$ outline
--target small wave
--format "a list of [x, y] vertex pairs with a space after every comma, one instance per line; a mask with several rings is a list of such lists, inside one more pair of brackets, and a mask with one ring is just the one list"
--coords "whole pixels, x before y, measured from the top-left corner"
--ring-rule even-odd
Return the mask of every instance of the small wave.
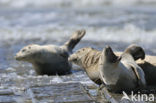
[[122, 42], [132, 43], [135, 42], [142, 42], [151, 43], [155, 41], [156, 35], [155, 36], [156, 30], [148, 31], [146, 31], [135, 26], [131, 24], [128, 24], [126, 25], [122, 28], [121, 29], [105, 28], [99, 29], [95, 31], [92, 31], [95, 29], [89, 30], [87, 31], [88, 35], [83, 39], [86, 39], [87, 41], [87, 39], [95, 41], [107, 41]]

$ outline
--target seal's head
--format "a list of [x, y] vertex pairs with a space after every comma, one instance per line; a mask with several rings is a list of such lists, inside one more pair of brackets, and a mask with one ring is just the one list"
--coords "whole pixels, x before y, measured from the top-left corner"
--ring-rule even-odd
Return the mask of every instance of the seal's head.
[[110, 46], [107, 46], [103, 49], [101, 58], [102, 62], [109, 63], [118, 63], [121, 59], [121, 57], [116, 56]]
[[83, 65], [82, 60], [83, 62], [83, 57], [88, 53], [88, 49], [90, 48], [83, 48], [79, 50], [71, 55], [70, 56], [68, 59], [68, 61], [80, 66], [82, 66]]
[[39, 49], [39, 45], [32, 44], [32, 45], [25, 46], [24, 48], [23, 48], [16, 54], [15, 59], [19, 61], [24, 61], [31, 62], [35, 59], [37, 59], [37, 55], [40, 53]]
[[131, 44], [133, 45], [128, 46], [128, 49], [127, 47], [125, 51], [123, 52], [128, 53], [129, 53], [133, 56], [134, 60], [138, 60], [140, 57], [142, 60], [145, 59], [145, 53], [142, 47], [139, 46], [135, 44]]

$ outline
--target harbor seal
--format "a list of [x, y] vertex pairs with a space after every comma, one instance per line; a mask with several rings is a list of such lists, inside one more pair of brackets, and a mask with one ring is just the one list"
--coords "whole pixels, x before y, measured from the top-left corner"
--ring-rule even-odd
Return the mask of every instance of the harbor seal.
[[134, 59], [130, 53], [125, 51], [121, 56], [116, 56], [112, 50], [111, 47], [107, 46], [103, 49], [103, 50], [99, 60], [99, 64], [100, 76], [101, 79], [108, 89], [109, 91], [114, 92], [130, 91], [136, 89], [138, 87], [145, 87], [146, 85], [145, 76], [143, 71], [136, 63]]
[[91, 80], [95, 82], [95, 83], [100, 85], [102, 83], [99, 77], [99, 73], [98, 66], [99, 58], [101, 54], [101, 52], [93, 48], [87, 47], [85, 48], [79, 49], [79, 50], [71, 55], [70, 56], [68, 59], [69, 61], [83, 68], [86, 72], [86, 73]]
[[[90, 79], [95, 82], [95, 83], [99, 85], [103, 83], [102, 82], [99, 76], [100, 75], [99, 72], [98, 66], [100, 55], [101, 57], [101, 51], [99, 51], [93, 48], [87, 47], [85, 48], [79, 49], [79, 50], [71, 55], [69, 55], [71, 56], [67, 59], [71, 62], [83, 68], [86, 72]], [[145, 53], [141, 47], [136, 45], [131, 45], [125, 50], [129, 51], [130, 51], [130, 52], [136, 61], [137, 60], [140, 58], [140, 59], [144, 59], [145, 57]], [[120, 55], [123, 53], [119, 52], [114, 52], [118, 55]]]
[[49, 75], [57, 75], [55, 74], [62, 75], [69, 74], [71, 69], [71, 65], [68, 61], [68, 57], [72, 52], [73, 49], [76, 45], [81, 39], [85, 34], [86, 33], [85, 30], [79, 30], [75, 32], [74, 33], [70, 39], [63, 45], [62, 46], [50, 45], [39, 45], [35, 44], [29, 45], [23, 48], [16, 54], [15, 59], [19, 61], [25, 61], [31, 63], [32, 63], [33, 67], [34, 67], [37, 74], [42, 75], [46, 74]]

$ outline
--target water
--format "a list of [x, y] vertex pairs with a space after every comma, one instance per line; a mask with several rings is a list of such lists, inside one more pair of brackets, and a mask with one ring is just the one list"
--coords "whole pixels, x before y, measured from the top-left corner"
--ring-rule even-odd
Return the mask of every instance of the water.
[[[0, 79], [0, 89], [4, 90], [8, 89], [11, 90], [16, 90], [12, 92], [18, 95], [12, 96], [17, 100], [14, 102], [20, 102], [28, 99], [23, 94], [24, 89], [34, 85], [39, 85], [57, 83], [72, 83], [79, 82], [85, 85], [90, 86], [96, 86], [79, 67], [74, 66], [74, 69], [78, 68], [77, 70], [73, 70], [73, 74], [65, 76], [36, 76], [31, 64], [23, 62], [19, 62], [14, 59], [14, 56], [23, 46], [34, 43], [41, 44], [53, 44], [60, 45], [67, 41], [68, 39], [74, 31], [82, 28], [86, 29], [87, 33], [83, 39], [76, 47], [74, 50], [75, 51], [80, 48], [84, 47], [89, 46], [93, 47], [101, 51], [106, 45], [110, 45], [115, 51], [123, 51], [129, 44], [135, 43], [141, 45], [145, 50], [147, 54], [156, 55], [156, 1], [154, 0], [99, 0], [98, 2], [95, 0], [78, 0], [80, 1], [72, 0], [46, 0], [42, 1], [36, 0], [0, 0]], [[28, 89], [27, 91], [29, 98], [33, 103], [37, 102], [33, 97], [33, 93], [31, 89]], [[96, 95], [95, 89], [90, 91], [91, 95]], [[12, 101], [12, 99], [7, 96], [5, 100]], [[19, 95], [23, 97], [22, 99], [18, 97]], [[5, 98], [0, 97], [3, 101]]]

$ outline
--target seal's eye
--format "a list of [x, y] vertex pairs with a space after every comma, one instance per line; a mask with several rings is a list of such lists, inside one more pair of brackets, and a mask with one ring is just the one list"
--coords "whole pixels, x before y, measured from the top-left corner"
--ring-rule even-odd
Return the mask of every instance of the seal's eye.
[[26, 50], [27, 49], [23, 49], [22, 52], [25, 52]]

